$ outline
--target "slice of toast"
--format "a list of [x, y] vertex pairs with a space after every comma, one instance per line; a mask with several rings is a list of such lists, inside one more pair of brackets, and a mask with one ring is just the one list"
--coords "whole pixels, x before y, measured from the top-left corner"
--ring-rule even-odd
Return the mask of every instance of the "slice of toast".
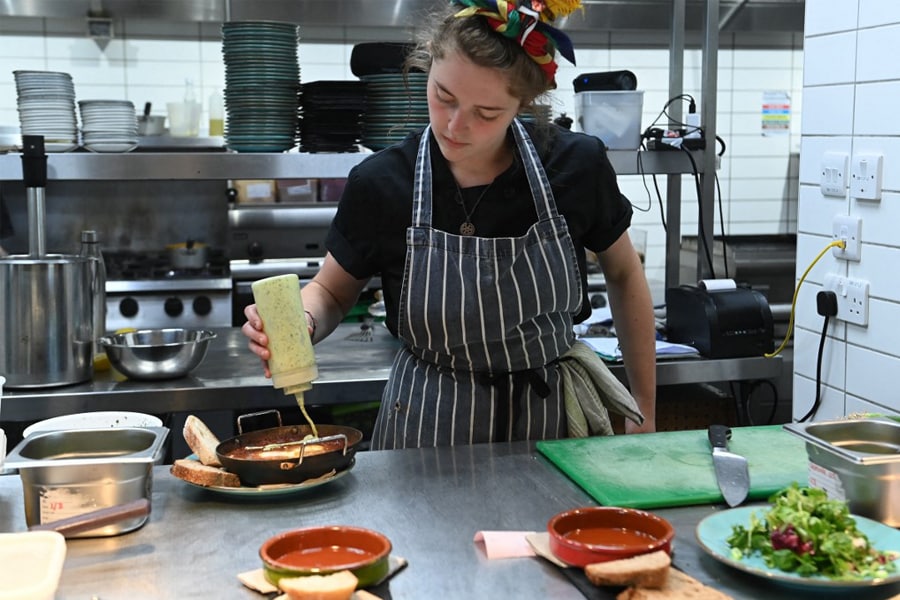
[[358, 579], [349, 569], [325, 575], [311, 575], [293, 578], [281, 578], [278, 584], [281, 590], [285, 592], [291, 600], [350, 600], [358, 583]]
[[732, 600], [732, 597], [721, 592], [676, 569], [670, 567], [666, 583], [663, 587], [658, 589], [644, 588], [631, 586], [616, 596], [617, 600]]
[[218, 467], [206, 465], [195, 459], [176, 459], [169, 470], [174, 476], [191, 483], [205, 487], [241, 487], [240, 478], [235, 474]]
[[208, 466], [222, 467], [222, 465], [217, 456], [216, 449], [220, 442], [216, 435], [213, 433], [203, 421], [194, 415], [188, 415], [183, 428], [183, 434], [185, 441], [191, 449], [197, 456], [200, 462]]
[[648, 588], [662, 588], [666, 583], [671, 563], [670, 557], [664, 550], [653, 552], [628, 558], [591, 564], [584, 567], [586, 576], [594, 585], [601, 586], [605, 585], [614, 586], [632, 586]]

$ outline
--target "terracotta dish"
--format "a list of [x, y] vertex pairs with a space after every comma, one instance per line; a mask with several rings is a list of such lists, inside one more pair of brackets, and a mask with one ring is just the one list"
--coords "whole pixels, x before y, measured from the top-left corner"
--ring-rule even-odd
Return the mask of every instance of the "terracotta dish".
[[276, 587], [280, 578], [327, 574], [343, 570], [351, 570], [358, 579], [360, 588], [375, 584], [387, 576], [389, 569], [389, 556], [392, 546], [388, 538], [377, 532], [363, 528], [348, 526], [322, 526], [291, 530], [272, 537], [264, 542], [259, 551], [266, 579]]
[[630, 557], [659, 550], [671, 553], [675, 530], [669, 522], [654, 514], [636, 509], [613, 507], [584, 507], [563, 512], [552, 517], [548, 523], [550, 549], [556, 557], [571, 565], [582, 567], [589, 564]]

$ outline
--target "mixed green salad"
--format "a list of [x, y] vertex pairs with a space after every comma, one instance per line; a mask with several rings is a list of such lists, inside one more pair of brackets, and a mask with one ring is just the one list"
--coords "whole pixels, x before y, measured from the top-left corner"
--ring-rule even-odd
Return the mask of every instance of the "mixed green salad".
[[752, 513], [749, 526], [739, 525], [732, 526], [732, 533], [727, 539], [734, 561], [757, 553], [762, 556], [767, 566], [803, 576], [823, 576], [830, 579], [848, 581], [885, 578], [896, 570], [895, 561], [900, 555], [897, 551], [883, 551], [873, 548], [865, 534], [860, 531], [845, 502], [828, 498], [825, 491], [815, 488], [801, 487], [795, 483], [770, 497], [771, 508], [766, 511]]

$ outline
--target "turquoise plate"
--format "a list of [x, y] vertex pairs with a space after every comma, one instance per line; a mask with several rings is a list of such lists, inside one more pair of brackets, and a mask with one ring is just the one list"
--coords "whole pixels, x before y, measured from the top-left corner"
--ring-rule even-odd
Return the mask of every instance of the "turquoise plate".
[[[900, 557], [893, 562], [898, 569], [888, 577], [880, 579], [872, 578], [852, 581], [834, 580], [821, 576], [811, 576], [807, 577], [767, 566], [761, 556], [755, 555], [736, 560], [731, 558], [729, 545], [726, 540], [732, 533], [732, 528], [737, 525], [749, 526], [751, 514], [755, 512], [762, 514], [767, 508], [763, 506], [748, 506], [718, 512], [706, 517], [696, 527], [696, 537], [701, 547], [714, 558], [727, 565], [745, 572], [779, 583], [806, 588], [821, 588], [836, 589], [877, 586], [900, 582]], [[900, 532], [877, 521], [854, 515], [859, 530], [865, 534], [874, 548], [883, 551], [889, 550], [900, 553]]]
[[[246, 487], [202, 486], [182, 480], [186, 485], [220, 495], [236, 497], [269, 498], [300, 493], [329, 484], [342, 478], [348, 474], [355, 464], [355, 457], [346, 469], [337, 472], [332, 476], [326, 479], [319, 478], [311, 482], [302, 482], [298, 484], [289, 484], [255, 487]], [[192, 454], [185, 458], [196, 459], [196, 455]]]

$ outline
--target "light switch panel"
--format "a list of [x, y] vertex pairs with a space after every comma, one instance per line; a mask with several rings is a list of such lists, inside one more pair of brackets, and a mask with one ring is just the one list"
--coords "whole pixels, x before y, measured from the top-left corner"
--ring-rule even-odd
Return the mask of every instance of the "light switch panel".
[[827, 152], [823, 154], [820, 178], [820, 188], [823, 195], [830, 196], [845, 197], [846, 191], [849, 156], [847, 153], [833, 152]]

